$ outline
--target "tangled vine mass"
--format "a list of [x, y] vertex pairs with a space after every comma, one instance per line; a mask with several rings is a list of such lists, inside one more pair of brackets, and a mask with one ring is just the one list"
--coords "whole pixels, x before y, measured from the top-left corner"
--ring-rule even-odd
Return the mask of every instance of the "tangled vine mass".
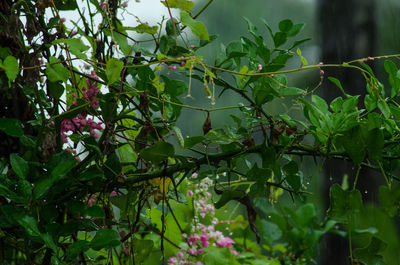
[[[213, 5], [211, 0], [201, 6], [189, 0], [161, 0], [169, 15], [153, 25], [143, 21], [128, 8], [137, 2], [114, 0], [2, 0], [0, 7], [0, 264], [270, 264], [315, 264], [321, 241], [328, 233], [342, 237], [349, 243], [349, 253], [339, 253], [348, 256], [352, 264], [396, 264], [396, 250], [386, 236], [399, 212], [400, 186], [398, 182], [400, 119], [400, 73], [396, 65], [399, 55], [363, 58], [343, 63], [309, 65], [301, 50], [309, 39], [298, 39], [304, 25], [285, 19], [279, 22], [276, 32], [265, 20], [260, 30], [247, 18], [248, 35], [221, 46], [212, 63], [199, 54], [218, 38], [201, 21], [201, 14]], [[328, 211], [312, 201], [314, 195], [308, 184], [311, 179], [324, 178], [322, 169], [333, 160], [348, 161], [356, 171], [345, 176], [342, 183], [330, 183]], [[332, 67], [358, 71], [366, 83], [365, 96], [353, 94], [333, 76], [326, 77], [323, 69]], [[375, 207], [366, 205], [358, 188], [364, 167], [373, 170], [380, 181]], [[288, 83], [287, 74], [314, 70], [321, 78], [314, 87], [298, 88]], [[335, 83], [340, 95], [329, 103], [317, 94], [327, 81]], [[387, 80], [380, 82], [367, 63], [382, 59]], [[290, 59], [301, 66], [292, 70], [285, 66]], [[385, 221], [368, 222], [371, 213]], [[286, 107], [278, 113], [272, 109], [283, 102]], [[306, 167], [316, 167], [313, 174]], [[135, 26], [128, 26], [130, 21], [136, 21]], [[235, 102], [228, 101], [235, 94]]]

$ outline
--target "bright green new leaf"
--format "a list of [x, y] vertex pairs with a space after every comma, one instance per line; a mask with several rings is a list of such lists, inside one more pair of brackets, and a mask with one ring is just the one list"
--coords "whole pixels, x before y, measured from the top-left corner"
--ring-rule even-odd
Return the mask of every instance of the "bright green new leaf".
[[294, 24], [293, 23], [290, 19], [286, 19], [279, 22], [279, 30], [283, 32], [288, 32], [292, 29]]
[[122, 70], [124, 66], [123, 62], [115, 58], [110, 58], [112, 59], [108, 60], [106, 67], [106, 75], [108, 80], [107, 83], [108, 85], [112, 84], [117, 81], [120, 80], [120, 75]]
[[190, 12], [194, 6], [194, 4], [192, 1], [186, 0], [168, 0], [168, 5], [167, 5], [166, 1], [161, 1], [166, 7], [175, 8], [183, 10], [187, 12]]
[[9, 135], [13, 137], [21, 137], [23, 134], [23, 129], [22, 124], [18, 119], [4, 118], [0, 118], [0, 130]]
[[0, 68], [4, 69], [7, 76], [9, 82], [9, 86], [11, 86], [11, 82], [14, 81], [17, 76], [19, 71], [19, 67], [18, 62], [16, 58], [10, 55], [6, 57], [2, 63], [0, 59]]
[[304, 56], [303, 56], [301, 51], [300, 48], [297, 48], [296, 53], [299, 55], [301, 62], [303, 66], [308, 65], [308, 62]]
[[70, 76], [70, 72], [61, 64], [61, 61], [56, 58], [52, 56], [51, 56], [48, 63], [45, 65], [47, 65], [46, 70], [46, 74], [48, 78], [51, 82], [55, 82], [60, 81], [66, 82]]
[[181, 11], [180, 15], [181, 19], [181, 23], [186, 26], [187, 26], [192, 30], [193, 34], [197, 36], [201, 40], [209, 40], [209, 35], [207, 30], [203, 23], [199, 21], [194, 20], [187, 12], [183, 11]]
[[29, 172], [29, 166], [27, 162], [17, 154], [11, 154], [10, 157], [10, 163], [14, 172], [22, 179], [25, 179], [27, 175]]
[[175, 134], [178, 140], [179, 144], [182, 148], [184, 148], [185, 142], [181, 132], [180, 128], [179, 128], [175, 126], [172, 127], [172, 128], [175, 132]]

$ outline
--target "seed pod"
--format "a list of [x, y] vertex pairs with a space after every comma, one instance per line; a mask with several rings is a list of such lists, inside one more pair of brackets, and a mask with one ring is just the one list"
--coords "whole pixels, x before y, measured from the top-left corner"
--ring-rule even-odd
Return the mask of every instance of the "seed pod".
[[203, 125], [203, 132], [205, 136], [212, 128], [210, 116], [209, 111], [207, 114], [207, 117]]

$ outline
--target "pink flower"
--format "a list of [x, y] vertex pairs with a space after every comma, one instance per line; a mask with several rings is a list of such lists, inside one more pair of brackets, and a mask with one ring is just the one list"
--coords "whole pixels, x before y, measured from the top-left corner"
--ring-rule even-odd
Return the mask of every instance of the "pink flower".
[[109, 196], [112, 197], [118, 196], [118, 195], [117, 191], [112, 191]]
[[219, 247], [224, 247], [231, 248], [233, 243], [235, 243], [231, 238], [227, 237], [222, 237], [224, 238], [220, 239], [216, 242]]
[[177, 258], [175, 257], [171, 257], [168, 261], [168, 265], [172, 265], [176, 263], [177, 262]]
[[261, 72], [262, 68], [262, 65], [260, 64], [258, 64], [258, 68], [257, 72]]
[[128, 1], [126, 1], [122, 3], [121, 6], [126, 8], [128, 5]]
[[177, 254], [177, 258], [180, 259], [184, 258], [183, 257], [183, 253], [182, 252], [178, 252]]
[[193, 173], [191, 177], [195, 179], [198, 177], [198, 173], [194, 172], [196, 173]]
[[197, 249], [195, 248], [189, 248], [188, 251], [189, 254], [195, 256], [197, 255]]
[[190, 244], [194, 244], [198, 241], [197, 240], [201, 239], [197, 236], [191, 235], [187, 238], [187, 242]]
[[60, 18], [60, 22], [64, 23], [66, 20], [66, 18], [62, 17]]
[[208, 248], [209, 244], [208, 240], [208, 236], [207, 234], [203, 234], [200, 236], [200, 240], [202, 244], [203, 249], [204, 248]]
[[235, 257], [240, 254], [238, 252], [234, 250], [230, 250], [230, 251], [234, 256]]
[[187, 195], [189, 197], [193, 196], [193, 194], [194, 194], [192, 190], [188, 190]]

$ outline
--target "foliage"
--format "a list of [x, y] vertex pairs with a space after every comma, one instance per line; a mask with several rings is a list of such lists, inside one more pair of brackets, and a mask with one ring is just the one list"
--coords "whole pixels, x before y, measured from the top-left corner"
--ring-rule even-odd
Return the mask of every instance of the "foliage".
[[[168, 10], [179, 9], [179, 17], [164, 18], [156, 25], [149, 25], [137, 18], [138, 24], [134, 27], [124, 25], [120, 15], [129, 14], [126, 8], [129, 3], [115, 0], [102, 1], [59, 0], [17, 1], [6, 0], [1, 3], [0, 62], [0, 138], [0, 260], [5, 264], [309, 264], [316, 260], [315, 250], [324, 236], [330, 232], [349, 239], [350, 249], [349, 260], [366, 264], [393, 264], [394, 256], [384, 235], [390, 229], [368, 221], [369, 208], [365, 206], [356, 182], [362, 182], [361, 168], [370, 168], [377, 171], [386, 184], [379, 187], [379, 208], [373, 208], [383, 220], [393, 226], [392, 220], [399, 215], [400, 186], [397, 177], [400, 152], [398, 144], [400, 113], [398, 99], [400, 95], [400, 73], [395, 62], [386, 59], [384, 66], [390, 87], [386, 87], [377, 79], [367, 63], [380, 57], [360, 59], [345, 63], [309, 65], [299, 46], [309, 39], [296, 39], [304, 26], [287, 19], [280, 21], [277, 33], [264, 21], [265, 28], [261, 31], [246, 18], [250, 38], [244, 36], [223, 46], [212, 65], [197, 52], [216, 39], [198, 18], [213, 0], [195, 13], [194, 2], [187, 0], [161, 0]], [[353, 186], [334, 184], [330, 187], [330, 207], [326, 214], [315, 204], [305, 202], [311, 196], [302, 164], [303, 157], [314, 157], [319, 165], [334, 159], [350, 161], [357, 170]], [[354, 95], [334, 77], [328, 77], [343, 95], [328, 103], [316, 93], [324, 80], [324, 67], [341, 67], [359, 71], [366, 84], [367, 96]], [[314, 88], [300, 88], [290, 85], [286, 74], [309, 69], [318, 71], [322, 81]], [[204, 113], [205, 120], [202, 125], [193, 124], [204, 135], [187, 135], [180, 125], [182, 109]], [[203, 89], [206, 106], [186, 105], [194, 89]], [[239, 95], [241, 101], [232, 106], [216, 106], [224, 100], [226, 90]], [[268, 106], [284, 98], [289, 110], [273, 115]], [[66, 21], [63, 11], [72, 11], [79, 13], [79, 21]], [[301, 64], [300, 68], [284, 70], [288, 60], [293, 58]], [[222, 113], [224, 125], [216, 127], [213, 121], [215, 112]], [[288, 194], [297, 204], [286, 204]]]

